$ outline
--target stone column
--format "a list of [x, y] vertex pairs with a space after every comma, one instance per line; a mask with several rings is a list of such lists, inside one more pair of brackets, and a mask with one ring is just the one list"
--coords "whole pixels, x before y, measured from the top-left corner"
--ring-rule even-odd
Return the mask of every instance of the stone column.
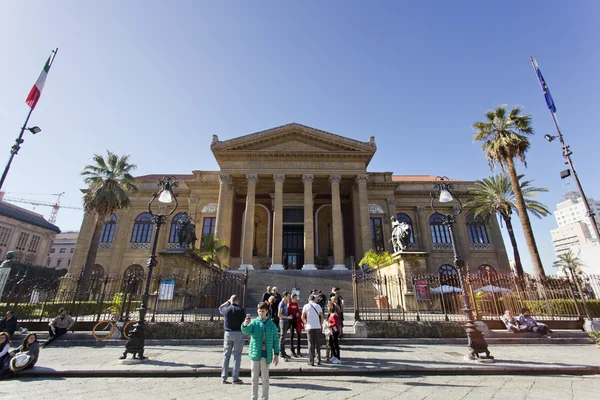
[[331, 184], [332, 208], [333, 241], [334, 261], [333, 270], [343, 270], [347, 269], [344, 263], [343, 235], [341, 210], [340, 187], [341, 175], [337, 174], [333, 174], [328, 177]]
[[275, 183], [275, 195], [274, 199], [273, 222], [272, 263], [270, 269], [275, 270], [283, 270], [282, 257], [282, 247], [283, 225], [283, 184], [285, 180], [285, 174], [273, 174], [273, 178]]
[[307, 270], [316, 270], [314, 256], [315, 252], [314, 247], [314, 236], [313, 197], [312, 186], [314, 179], [314, 174], [304, 174], [302, 178], [304, 185], [304, 264], [302, 269]]
[[258, 174], [246, 174], [247, 184], [247, 191], [245, 215], [243, 238], [242, 256], [240, 269], [246, 269], [250, 270], [254, 269], [252, 262], [253, 260], [252, 253], [254, 234], [255, 201], [256, 183], [258, 180]]
[[[416, 206], [417, 218], [417, 228], [418, 232], [415, 232], [415, 242], [419, 243], [423, 252], [430, 254], [432, 250], [432, 243], [430, 230], [429, 223], [425, 210], [425, 206]], [[426, 261], [427, 267], [427, 271], [432, 271], [431, 258], [427, 256]]]
[[[389, 216], [387, 225], [385, 224], [383, 225], [389, 227], [388, 230], [388, 235], [390, 239], [392, 234], [391, 228], [391, 224], [390, 222], [392, 216], [396, 217], [396, 199], [394, 198], [388, 198], [387, 197], [386, 202], [388, 206], [388, 216]], [[394, 252], [393, 245], [391, 241], [392, 240], [386, 240], [385, 246], [387, 251], [391, 254], [395, 253]]]
[[353, 218], [354, 231], [355, 257], [356, 260], [361, 260], [365, 252], [362, 247], [361, 232], [360, 215], [360, 211], [358, 193], [358, 188], [356, 184], [352, 184], [352, 196]]
[[356, 177], [356, 181], [358, 189], [359, 210], [360, 220], [360, 237], [363, 251], [365, 252], [372, 248], [372, 241], [370, 229], [369, 212], [367, 189], [367, 184], [368, 174], [363, 174]]
[[[231, 219], [231, 215], [225, 215], [229, 214], [227, 204], [229, 203], [228, 195], [229, 193], [228, 186], [231, 179], [231, 174], [219, 174], [219, 179], [220, 185], [218, 199], [218, 204], [216, 216], [215, 231], [215, 237], [225, 240], [223, 236], [225, 225], [226, 218]], [[227, 245], [231, 244], [227, 241], [225, 241]]]

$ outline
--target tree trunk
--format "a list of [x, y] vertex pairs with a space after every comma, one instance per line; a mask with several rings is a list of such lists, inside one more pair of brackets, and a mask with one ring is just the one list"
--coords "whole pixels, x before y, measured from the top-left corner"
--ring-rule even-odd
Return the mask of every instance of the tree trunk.
[[82, 281], [80, 285], [80, 289], [81, 293], [86, 293], [89, 289], [89, 285], [93, 271], [100, 241], [100, 236], [106, 219], [101, 217], [96, 214], [96, 221], [92, 238], [89, 249], [87, 254], [86, 261], [83, 271], [82, 277]]
[[510, 216], [502, 216], [503, 219], [506, 225], [509, 236], [513, 250], [515, 265], [515, 269], [518, 277], [522, 279], [524, 277], [524, 273], [517, 244], [512, 224]]
[[525, 203], [518, 179], [513, 159], [509, 157], [506, 161], [513, 190], [515, 195], [516, 205], [527, 245], [529, 250], [533, 265], [533, 269], [538, 277], [545, 277], [545, 273], [538, 250]]

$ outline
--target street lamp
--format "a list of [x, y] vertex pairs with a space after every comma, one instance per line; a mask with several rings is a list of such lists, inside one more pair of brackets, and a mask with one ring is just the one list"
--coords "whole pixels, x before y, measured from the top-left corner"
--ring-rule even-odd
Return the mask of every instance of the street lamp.
[[18, 137], [15, 141], [15, 144], [11, 148], [11, 154], [2, 176], [0, 180], [0, 190], [3, 185], [11, 165], [13, 159], [15, 155], [19, 152], [21, 144], [24, 142], [23, 135], [25, 130], [30, 131], [34, 135], [42, 131], [38, 126], [26, 127], [27, 121], [31, 113], [31, 111], [24, 125], [21, 129], [20, 133]]
[[[453, 190], [454, 188], [447, 177], [439, 177], [438, 175], [434, 183], [434, 188], [435, 192], [431, 194], [431, 206], [434, 212], [442, 215], [444, 225], [448, 226], [452, 248], [454, 256], [454, 266], [458, 274], [462, 292], [463, 310], [466, 317], [466, 322], [464, 326], [468, 337], [469, 346], [471, 350], [467, 357], [472, 360], [493, 360], [494, 357], [490, 355], [487, 344], [483, 336], [474, 323], [472, 310], [470, 307], [470, 300], [465, 279], [464, 262], [460, 256], [457, 249], [456, 244], [454, 227], [455, 219], [462, 211], [462, 204]], [[458, 203], [458, 207], [454, 207], [450, 214], [441, 214], [435, 207], [435, 201], [437, 197], [440, 203], [448, 203], [454, 200]], [[485, 356], [480, 356], [480, 353], [485, 353]]]
[[252, 252], [252, 256], [257, 256], [257, 228], [259, 224], [261, 221], [260, 217], [257, 214], [254, 219], [254, 244]]
[[[158, 191], [154, 193], [152, 198], [148, 204], [148, 211], [152, 217], [155, 228], [153, 245], [151, 254], [147, 262], [148, 271], [145, 288], [141, 303], [139, 310], [139, 320], [134, 326], [133, 331], [129, 334], [129, 338], [124, 352], [120, 359], [125, 359], [128, 353], [132, 353], [135, 360], [136, 357], [141, 360], [145, 359], [144, 353], [145, 331], [145, 318], [147, 310], [148, 300], [153, 268], [157, 265], [156, 248], [157, 250], [158, 239], [161, 226], [165, 224], [167, 217], [174, 213], [178, 205], [177, 195], [172, 190], [178, 186], [178, 182], [172, 177], [165, 177], [158, 182]], [[166, 213], [153, 213], [151, 207], [155, 200], [164, 204], [170, 204], [174, 202], [171, 210]]]

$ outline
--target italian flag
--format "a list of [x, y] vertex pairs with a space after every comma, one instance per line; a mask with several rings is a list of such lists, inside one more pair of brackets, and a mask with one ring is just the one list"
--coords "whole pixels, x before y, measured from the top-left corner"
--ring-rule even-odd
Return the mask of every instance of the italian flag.
[[28, 96], [26, 100], [26, 104], [29, 105], [32, 110], [36, 107], [38, 101], [41, 95], [46, 79], [48, 73], [50, 68], [51, 62], [50, 62], [52, 57], [50, 56], [47, 61], [36, 82], [30, 91]]

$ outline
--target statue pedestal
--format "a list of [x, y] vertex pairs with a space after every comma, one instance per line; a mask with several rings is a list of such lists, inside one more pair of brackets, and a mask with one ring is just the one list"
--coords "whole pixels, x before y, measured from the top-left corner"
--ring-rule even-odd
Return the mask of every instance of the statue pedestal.
[[397, 267], [397, 273], [402, 279], [402, 290], [405, 302], [404, 302], [406, 309], [416, 309], [416, 305], [413, 282], [415, 278], [426, 276], [427, 274], [426, 259], [429, 253], [423, 252], [397, 252], [392, 255], [393, 258]]

